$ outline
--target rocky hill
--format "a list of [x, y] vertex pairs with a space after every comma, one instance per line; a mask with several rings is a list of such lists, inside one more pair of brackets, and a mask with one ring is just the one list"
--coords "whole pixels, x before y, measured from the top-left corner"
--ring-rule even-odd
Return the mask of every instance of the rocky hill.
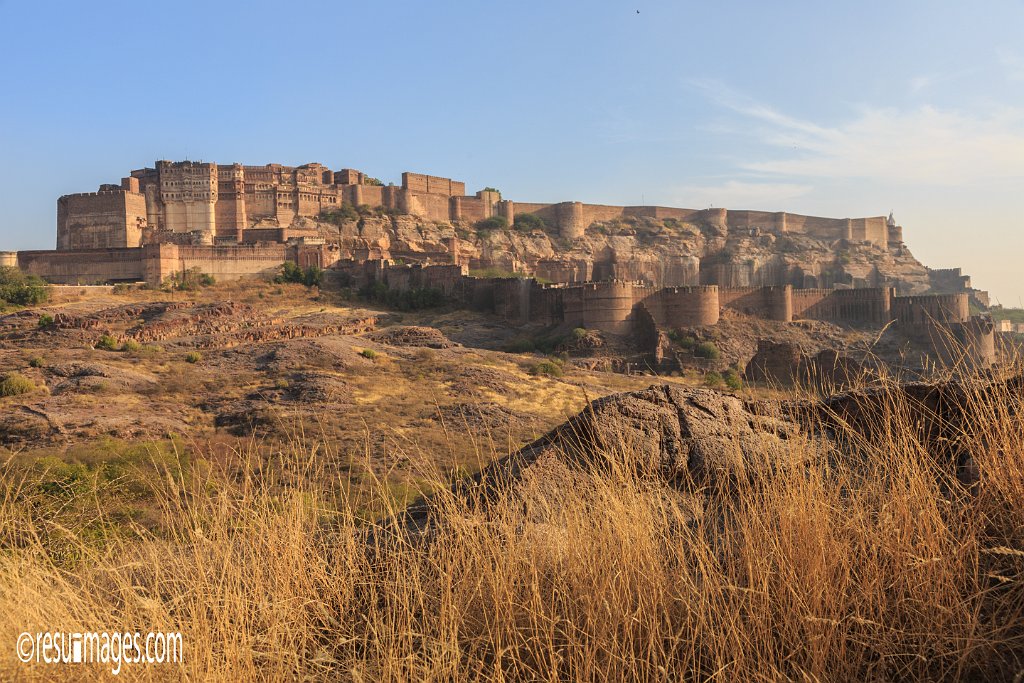
[[797, 233], [776, 233], [754, 229], [739, 229], [707, 219], [689, 223], [670, 218], [627, 217], [591, 225], [582, 237], [570, 241], [542, 223], [508, 226], [493, 218], [470, 225], [430, 221], [412, 216], [368, 212], [359, 216], [328, 221], [301, 219], [291, 226], [294, 232], [314, 232], [340, 247], [343, 258], [378, 254], [413, 262], [438, 262], [448, 259], [455, 243], [461, 260], [473, 269], [524, 273], [553, 281], [578, 281], [602, 279], [645, 280], [658, 285], [717, 284], [724, 286], [759, 286], [785, 284], [801, 287], [895, 286], [900, 294], [924, 293], [932, 287], [928, 268], [918, 261], [903, 242], [884, 247], [866, 242], [828, 241]]

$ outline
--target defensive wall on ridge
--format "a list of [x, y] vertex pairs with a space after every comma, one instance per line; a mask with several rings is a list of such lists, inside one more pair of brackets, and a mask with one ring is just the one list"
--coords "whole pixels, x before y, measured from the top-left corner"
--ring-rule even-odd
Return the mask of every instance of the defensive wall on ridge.
[[74, 285], [119, 282], [145, 282], [158, 285], [174, 273], [192, 269], [197, 269], [220, 280], [232, 280], [264, 272], [275, 272], [284, 261], [292, 260], [309, 265], [321, 265], [322, 246], [311, 247], [270, 243], [259, 245], [231, 246], [209, 246], [181, 245], [161, 243], [131, 248], [110, 248], [67, 251], [22, 251], [16, 253], [16, 265], [25, 272], [42, 277], [55, 284]]
[[781, 322], [797, 320], [820, 320], [846, 325], [880, 327], [894, 322], [909, 334], [929, 335], [933, 329], [954, 329], [969, 343], [984, 345], [986, 336], [991, 338], [995, 327], [982, 325], [979, 318], [970, 316], [966, 294], [896, 297], [894, 288], [833, 289], [798, 289], [788, 286], [730, 288], [713, 285], [661, 288], [639, 283], [614, 281], [573, 284], [542, 284], [531, 278], [478, 278], [468, 276], [465, 266], [396, 266], [384, 261], [339, 261], [328, 272], [342, 274], [352, 286], [380, 283], [394, 289], [435, 288], [468, 307], [497, 314], [514, 324], [536, 323], [548, 325], [562, 324], [620, 334], [629, 333], [637, 309], [641, 306], [658, 325], [667, 329], [716, 325], [723, 311], [732, 310], [754, 317]]
[[[632, 217], [646, 217], [708, 223], [731, 228], [807, 234], [825, 240], [867, 241], [883, 247], [902, 240], [901, 230], [883, 217], [832, 219], [779, 212], [704, 210], [656, 206], [611, 206], [568, 201], [550, 204], [510, 201], [490, 189], [467, 195], [465, 183], [444, 177], [405, 172], [400, 186], [385, 185], [353, 169], [332, 170], [316, 162], [295, 167], [272, 164], [261, 166], [160, 160], [153, 167], [134, 170], [118, 184], [102, 185], [99, 192], [67, 195], [58, 200], [58, 250], [135, 247], [153, 241], [178, 241], [166, 235], [186, 235], [193, 244], [237, 243], [258, 241], [246, 238], [246, 231], [270, 224], [285, 228], [298, 218], [314, 218], [347, 205], [376, 208], [442, 222], [472, 223], [496, 216], [514, 224], [516, 215], [533, 214], [570, 240], [580, 238], [592, 224]], [[678, 284], [698, 284], [676, 278]], [[617, 278], [627, 273], [610, 273]]]

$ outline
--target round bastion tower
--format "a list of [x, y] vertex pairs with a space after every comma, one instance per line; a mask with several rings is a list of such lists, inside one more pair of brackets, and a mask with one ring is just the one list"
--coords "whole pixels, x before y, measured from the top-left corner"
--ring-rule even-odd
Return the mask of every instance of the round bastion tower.
[[561, 236], [566, 239], [576, 239], [584, 236], [586, 226], [583, 216], [583, 206], [581, 202], [564, 202], [556, 205], [556, 217], [559, 230]]

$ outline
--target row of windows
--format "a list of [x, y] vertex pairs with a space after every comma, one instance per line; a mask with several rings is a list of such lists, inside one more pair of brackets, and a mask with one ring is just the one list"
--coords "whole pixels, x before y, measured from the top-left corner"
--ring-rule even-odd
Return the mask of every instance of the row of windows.
[[186, 194], [175, 193], [171, 194], [165, 194], [163, 198], [168, 199], [186, 200], [195, 199], [212, 199], [216, 200], [216, 194], [202, 193], [194, 193]]

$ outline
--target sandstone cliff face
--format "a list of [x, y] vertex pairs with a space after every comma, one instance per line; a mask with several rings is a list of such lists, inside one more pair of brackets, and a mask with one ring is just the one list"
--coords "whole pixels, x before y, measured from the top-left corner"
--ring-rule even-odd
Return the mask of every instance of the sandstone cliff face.
[[461, 261], [475, 268], [492, 268], [512, 272], [522, 272], [553, 281], [567, 282], [606, 279], [641, 280], [662, 286], [710, 284], [733, 287], [790, 284], [796, 287], [895, 286], [900, 294], [922, 293], [929, 288], [928, 271], [902, 243], [883, 248], [866, 242], [826, 241], [794, 233], [778, 234], [734, 228], [715, 222], [688, 223], [670, 219], [632, 218], [592, 224], [579, 239], [566, 240], [552, 230], [478, 229], [470, 225], [433, 222], [411, 216], [370, 215], [337, 224], [315, 223], [321, 236], [340, 245], [345, 256], [378, 251], [413, 260], [447, 260], [451, 239], [457, 237]]

